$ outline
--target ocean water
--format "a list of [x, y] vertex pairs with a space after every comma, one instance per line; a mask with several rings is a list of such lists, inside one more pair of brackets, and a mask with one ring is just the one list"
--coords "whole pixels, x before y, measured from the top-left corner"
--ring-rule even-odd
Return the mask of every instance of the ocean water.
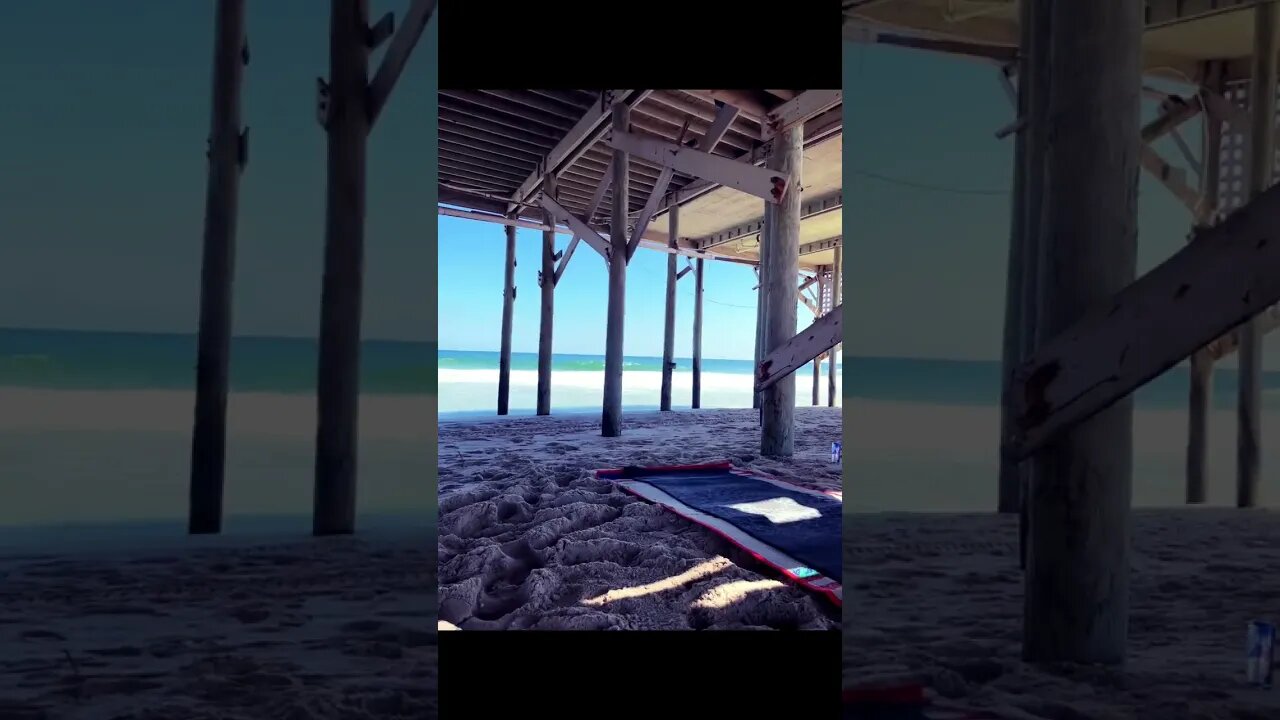
[[[194, 390], [197, 338], [192, 334], [131, 333], [25, 329], [0, 329], [0, 386], [78, 390]], [[231, 345], [230, 387], [233, 392], [260, 392], [290, 394], [315, 393], [319, 341], [311, 338], [235, 337]], [[436, 376], [431, 360], [436, 347], [432, 343], [370, 340], [361, 343], [361, 393], [377, 395], [427, 395], [435, 392]]]
[[[441, 419], [461, 419], [491, 415], [496, 412], [499, 352], [442, 350], [438, 354], [438, 407]], [[599, 413], [603, 394], [604, 356], [559, 354], [553, 356], [551, 398], [553, 414]], [[702, 408], [744, 408], [752, 405], [754, 363], [749, 360], [718, 359], [704, 358], [702, 362], [701, 403]], [[629, 356], [624, 358], [623, 405], [625, 411], [644, 411], [659, 409], [662, 361], [659, 357]], [[537, 354], [512, 352], [510, 410], [513, 415], [532, 414], [536, 408]], [[692, 395], [692, 361], [688, 358], [677, 358], [673, 382], [673, 407], [690, 407]], [[797, 404], [811, 404], [812, 370], [811, 363], [796, 373]], [[820, 401], [826, 405], [827, 365], [824, 361], [820, 383]]]

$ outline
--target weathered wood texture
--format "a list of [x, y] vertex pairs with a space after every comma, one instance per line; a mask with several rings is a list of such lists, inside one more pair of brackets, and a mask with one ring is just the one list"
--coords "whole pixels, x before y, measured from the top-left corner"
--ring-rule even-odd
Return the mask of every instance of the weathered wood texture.
[[693, 326], [692, 367], [692, 390], [691, 405], [692, 409], [699, 409], [701, 405], [701, 389], [703, 318], [704, 273], [704, 259], [700, 257], [695, 260], [694, 321]]
[[[1208, 421], [1212, 408], [1214, 357], [1208, 348], [1201, 348], [1191, 355], [1188, 400], [1188, 433], [1186, 453], [1186, 478], [1185, 499], [1188, 504], [1204, 503], [1207, 499], [1207, 474], [1209, 427]], [[1198, 226], [1212, 225], [1218, 214], [1221, 161], [1222, 119], [1214, 113], [1205, 113], [1204, 120], [1202, 159], [1201, 190], [1205, 200], [1206, 212], [1196, 220]], [[1220, 77], [1205, 78], [1207, 89], [1212, 93], [1222, 90]], [[1234, 338], [1234, 334], [1228, 334], [1227, 338]]]
[[[536, 414], [540, 416], [549, 415], [551, 411], [551, 380], [553, 355], [555, 267], [555, 231], [548, 230], [542, 233], [541, 254], [541, 268], [538, 276], [540, 291], [540, 315], [536, 399]], [[543, 192], [552, 198], [556, 198], [556, 185], [554, 176], [548, 176], [543, 183]], [[546, 221], [549, 226], [554, 226], [555, 220], [552, 212], [546, 211]]]
[[[1275, 155], [1274, 148], [1277, 70], [1277, 7], [1275, 2], [1264, 2], [1255, 7], [1254, 57], [1250, 92], [1251, 114], [1249, 151], [1250, 155], [1248, 191], [1250, 199], [1256, 198], [1270, 186]], [[1239, 330], [1238, 369], [1239, 380], [1237, 446], [1237, 507], [1254, 507], [1257, 503], [1261, 462], [1260, 447], [1260, 432], [1262, 389], [1262, 355], [1261, 326], [1252, 316]]]
[[[613, 196], [616, 200], [612, 205], [612, 217], [610, 231], [610, 247], [608, 255], [608, 293], [605, 370], [602, 415], [602, 436], [607, 437], [621, 436], [622, 425], [623, 337], [625, 312], [627, 225], [629, 189], [629, 159], [625, 150], [615, 149], [613, 155]], [[630, 108], [618, 101], [612, 108], [612, 130], [614, 137], [628, 132]]]
[[221, 531], [223, 502], [229, 360], [232, 325], [234, 263], [239, 181], [241, 170], [241, 91], [244, 65], [245, 33], [244, 0], [219, 0], [216, 7], [211, 121], [201, 277], [200, 312], [196, 376], [196, 393], [190, 474], [188, 530], [192, 533], [217, 533]]
[[[761, 265], [761, 284], [766, 306], [766, 321], [764, 329], [764, 349], [767, 354], [761, 368], [770, 362], [769, 355], [789, 342], [796, 333], [797, 311], [795, 284], [799, 270], [800, 192], [787, 192], [777, 205], [766, 204], [766, 223], [769, 227], [767, 263]], [[773, 457], [788, 457], [793, 454], [794, 444], [795, 382], [776, 383], [763, 390], [761, 402], [761, 455]], [[773, 147], [766, 166], [773, 173], [791, 183], [800, 183], [802, 176], [803, 126], [795, 126], [778, 134], [772, 141]]]
[[364, 225], [366, 201], [366, 148], [369, 125], [367, 91], [369, 49], [367, 45], [368, 8], [366, 0], [332, 0], [330, 30], [329, 107], [327, 118], [327, 164], [325, 246], [317, 387], [318, 405], [313, 532], [318, 535], [353, 533], [356, 489], [360, 333], [364, 255]]
[[[830, 312], [835, 314], [842, 305], [842, 285], [843, 261], [842, 246], [837, 246], [834, 251], [831, 286], [830, 293], [831, 297], [830, 304], [832, 308]], [[837, 383], [837, 375], [838, 371], [837, 358], [842, 343], [838, 343], [828, 354], [828, 407], [835, 407], [838, 390]]]
[[[1137, 247], [1137, 198], [1140, 149], [1142, 4], [1089, 0], [1078, 3], [1052, 3], [1048, 124], [1041, 258], [1044, 282], [1041, 287], [1040, 329], [1049, 340], [1043, 355], [1050, 358], [1062, 338], [1073, 339], [1077, 323], [1099, 305], [1108, 313], [1114, 296], [1135, 280]], [[1035, 455], [1027, 502], [1028, 521], [1023, 654], [1027, 661], [1120, 664], [1125, 659], [1129, 609], [1129, 548], [1132, 445], [1132, 406], [1128, 400], [1113, 401], [1113, 406], [1055, 438]], [[1143, 354], [1142, 345], [1127, 337], [1110, 336], [1090, 348], [1096, 353], [1124, 358]], [[1027, 396], [1026, 375], [1015, 379], [1016, 402]], [[1030, 391], [1034, 398], [1044, 379], [1052, 389], [1053, 376], [1037, 375]]]
[[[670, 253], [667, 258], [664, 317], [663, 360], [660, 393], [660, 411], [670, 411], [672, 407], [672, 396], [675, 361], [674, 357], [677, 286], [678, 279], [676, 254]], [[676, 248], [679, 232], [679, 202], [673, 202], [668, 213], [669, 233], [668, 247]]]
[[767, 168], [756, 167], [750, 163], [714, 155], [709, 152], [678, 145], [674, 143], [615, 130], [610, 139], [610, 145], [616, 150], [623, 150], [637, 158], [664, 168], [668, 167], [694, 177], [701, 178], [757, 196], [774, 204], [788, 193], [787, 178]]
[[801, 367], [842, 342], [842, 304], [834, 309], [766, 355], [757, 366], [755, 390], [761, 392], [777, 385]]
[[503, 311], [501, 323], [501, 334], [498, 394], [498, 415], [507, 415], [509, 411], [510, 380], [514, 303], [516, 295], [515, 277], [516, 261], [516, 228], [512, 226], [505, 226], [506, 241], [504, 271]]
[[[1027, 218], [1026, 213], [1026, 165], [1028, 125], [1024, 125], [1014, 136], [1013, 180], [1007, 261], [1002, 352], [1002, 391], [1000, 413], [1000, 433], [1002, 438], [1007, 435], [1012, 419], [1012, 410], [1009, 405], [1009, 388], [1014, 370], [1024, 358], [1023, 334], [1027, 329], [1023, 316], [1025, 306], [1021, 299], [1027, 274], [1034, 272], [1034, 257], [1026, 253]], [[1028, 119], [1030, 92], [1033, 81], [1030, 67], [1034, 24], [1030, 20], [1031, 4], [1035, 0], [1021, 0], [1019, 4], [1020, 21], [1020, 45], [1015, 102], [1016, 117]], [[1020, 511], [1022, 488], [1026, 474], [1026, 465], [1006, 456], [999, 458], [997, 506], [998, 513], [1011, 513]]]

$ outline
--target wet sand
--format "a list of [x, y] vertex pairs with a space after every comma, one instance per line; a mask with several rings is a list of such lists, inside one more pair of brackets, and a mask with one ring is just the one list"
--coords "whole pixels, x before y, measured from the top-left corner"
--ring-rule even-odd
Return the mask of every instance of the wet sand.
[[839, 490], [840, 466], [830, 463], [830, 443], [841, 436], [840, 408], [798, 408], [795, 458], [783, 461], [760, 458], [758, 412], [751, 409], [627, 415], [621, 438], [601, 438], [598, 415], [441, 423], [439, 430], [440, 498], [440, 620], [466, 630], [509, 629], [839, 629], [840, 611], [826, 600], [768, 573], [761, 565], [710, 531], [594, 478], [593, 470], [627, 465], [692, 464], [726, 459], [784, 480]]
[[1253, 619], [1280, 620], [1280, 575], [1263, 569], [1280, 567], [1280, 514], [1275, 511], [1202, 508], [1135, 510], [1129, 664], [1124, 670], [1071, 666], [1048, 668], [1030, 666], [1020, 660], [1023, 584], [1017, 553], [1017, 518], [985, 514], [846, 514], [844, 541], [847, 614], [843, 651], [845, 686], [895, 680], [926, 682], [940, 706], [985, 710], [1008, 720], [1228, 720], [1280, 718], [1280, 690], [1253, 689], [1244, 684], [1246, 624]]

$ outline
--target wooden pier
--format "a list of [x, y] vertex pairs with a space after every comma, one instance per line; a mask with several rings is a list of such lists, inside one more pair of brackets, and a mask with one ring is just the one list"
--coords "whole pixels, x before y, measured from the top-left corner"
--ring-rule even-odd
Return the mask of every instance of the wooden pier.
[[[327, 136], [328, 171], [326, 189], [325, 248], [318, 365], [318, 413], [313, 531], [316, 535], [345, 534], [355, 531], [357, 417], [365, 207], [365, 148], [368, 137], [435, 10], [436, 0], [413, 0], [399, 29], [390, 13], [370, 26], [367, 0], [332, 0], [330, 7], [330, 62], [327, 80], [318, 80], [316, 117]], [[221, 531], [230, 340], [232, 333], [231, 302], [238, 179], [248, 160], [248, 132], [241, 129], [240, 88], [249, 55], [243, 0], [218, 0], [216, 5], [213, 94], [202, 276], [195, 422], [193, 431], [189, 518], [190, 533], [216, 533]], [[389, 40], [389, 45], [373, 77], [369, 78], [369, 52]]]
[[[756, 340], [758, 361], [797, 336], [797, 308], [802, 301], [818, 314], [831, 313], [839, 304], [839, 255], [841, 243], [842, 94], [836, 90], [441, 90], [439, 97], [439, 214], [506, 225], [536, 228], [544, 231], [538, 414], [550, 414], [553, 291], [580, 244], [587, 244], [608, 270], [607, 315], [601, 433], [610, 438], [624, 433], [622, 386], [628, 262], [639, 249], [667, 253], [661, 389], [656, 404], [663, 410], [672, 410], [677, 283], [691, 273], [694, 286], [690, 409], [702, 406], [703, 308], [707, 261], [734, 262], [755, 267], [761, 276]], [[791, 455], [795, 390], [788, 382], [765, 389], [761, 452], [780, 456]], [[510, 360], [500, 365], [498, 409], [501, 415], [509, 408]], [[572, 237], [562, 252], [556, 252], [552, 239], [558, 233]], [[508, 279], [503, 312], [515, 297], [513, 280]], [[825, 295], [812, 290], [819, 276], [826, 278]], [[829, 379], [828, 403], [834, 404], [834, 378]], [[678, 271], [679, 256], [688, 257], [689, 267]]]
[[[1007, 83], [1016, 102], [1010, 127], [1016, 146], [1006, 305], [999, 512], [1022, 512], [1026, 577], [1024, 654], [1028, 660], [1118, 664], [1124, 661], [1129, 608], [1128, 587], [1133, 390], [1186, 359], [1191, 361], [1190, 426], [1187, 450], [1187, 501], [1205, 501], [1205, 451], [1213, 362], [1238, 349], [1241, 353], [1236, 504], [1247, 508], [1257, 503], [1261, 360], [1259, 336], [1280, 325], [1280, 251], [1269, 237], [1280, 222], [1280, 189], [1272, 188], [1277, 46], [1276, 0], [1120, 3], [1104, 0], [1058, 3], [1035, 0], [953, 3], [942, 0], [854, 0], [844, 5], [846, 39], [946, 53], [993, 64], [993, 76]], [[1137, 181], [1141, 171], [1150, 174], [1187, 207], [1193, 227], [1189, 244], [1151, 272], [1135, 278]], [[1205, 117], [1206, 141], [1197, 159], [1177, 128], [1197, 115]], [[1163, 158], [1151, 143], [1172, 134], [1187, 168]], [[1140, 124], [1142, 96], [1160, 100], [1160, 116], [1146, 125]], [[1186, 92], [1171, 94], [1145, 85], [1143, 77], [1179, 82]], [[1186, 177], [1199, 172], [1198, 188]]]

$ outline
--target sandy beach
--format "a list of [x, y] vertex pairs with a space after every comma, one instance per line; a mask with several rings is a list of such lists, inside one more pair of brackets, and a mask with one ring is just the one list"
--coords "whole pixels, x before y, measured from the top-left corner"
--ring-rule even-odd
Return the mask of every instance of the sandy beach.
[[929, 684], [939, 706], [988, 710], [1007, 720], [1228, 720], [1280, 718], [1280, 691], [1248, 688], [1244, 682], [1246, 624], [1253, 619], [1280, 620], [1280, 578], [1272, 571], [1280, 562], [1279, 514], [1272, 510], [1198, 509], [1136, 509], [1128, 665], [1123, 671], [1086, 667], [1033, 668], [1020, 660], [1023, 585], [1017, 557], [1017, 518], [986, 514], [846, 514], [844, 544], [848, 611], [844, 637], [844, 674], [847, 687], [879, 680], [915, 680]]
[[592, 477], [592, 470], [626, 465], [691, 464], [724, 459], [790, 481], [840, 489], [840, 466], [830, 463], [830, 443], [841, 436], [840, 408], [799, 408], [794, 459], [783, 461], [759, 458], [758, 412], [749, 409], [627, 415], [622, 438], [601, 438], [598, 415], [441, 423], [439, 429], [440, 497], [439, 546], [440, 574], [440, 620], [468, 629], [838, 629], [839, 608], [777, 577], [763, 575], [759, 564], [713, 533]]
[[396, 530], [329, 539], [172, 538], [108, 550], [55, 553], [0, 551], [0, 693], [0, 716], [9, 720], [96, 720], [102, 718], [153, 720], [297, 720], [436, 717], [434, 570], [429, 531]]

